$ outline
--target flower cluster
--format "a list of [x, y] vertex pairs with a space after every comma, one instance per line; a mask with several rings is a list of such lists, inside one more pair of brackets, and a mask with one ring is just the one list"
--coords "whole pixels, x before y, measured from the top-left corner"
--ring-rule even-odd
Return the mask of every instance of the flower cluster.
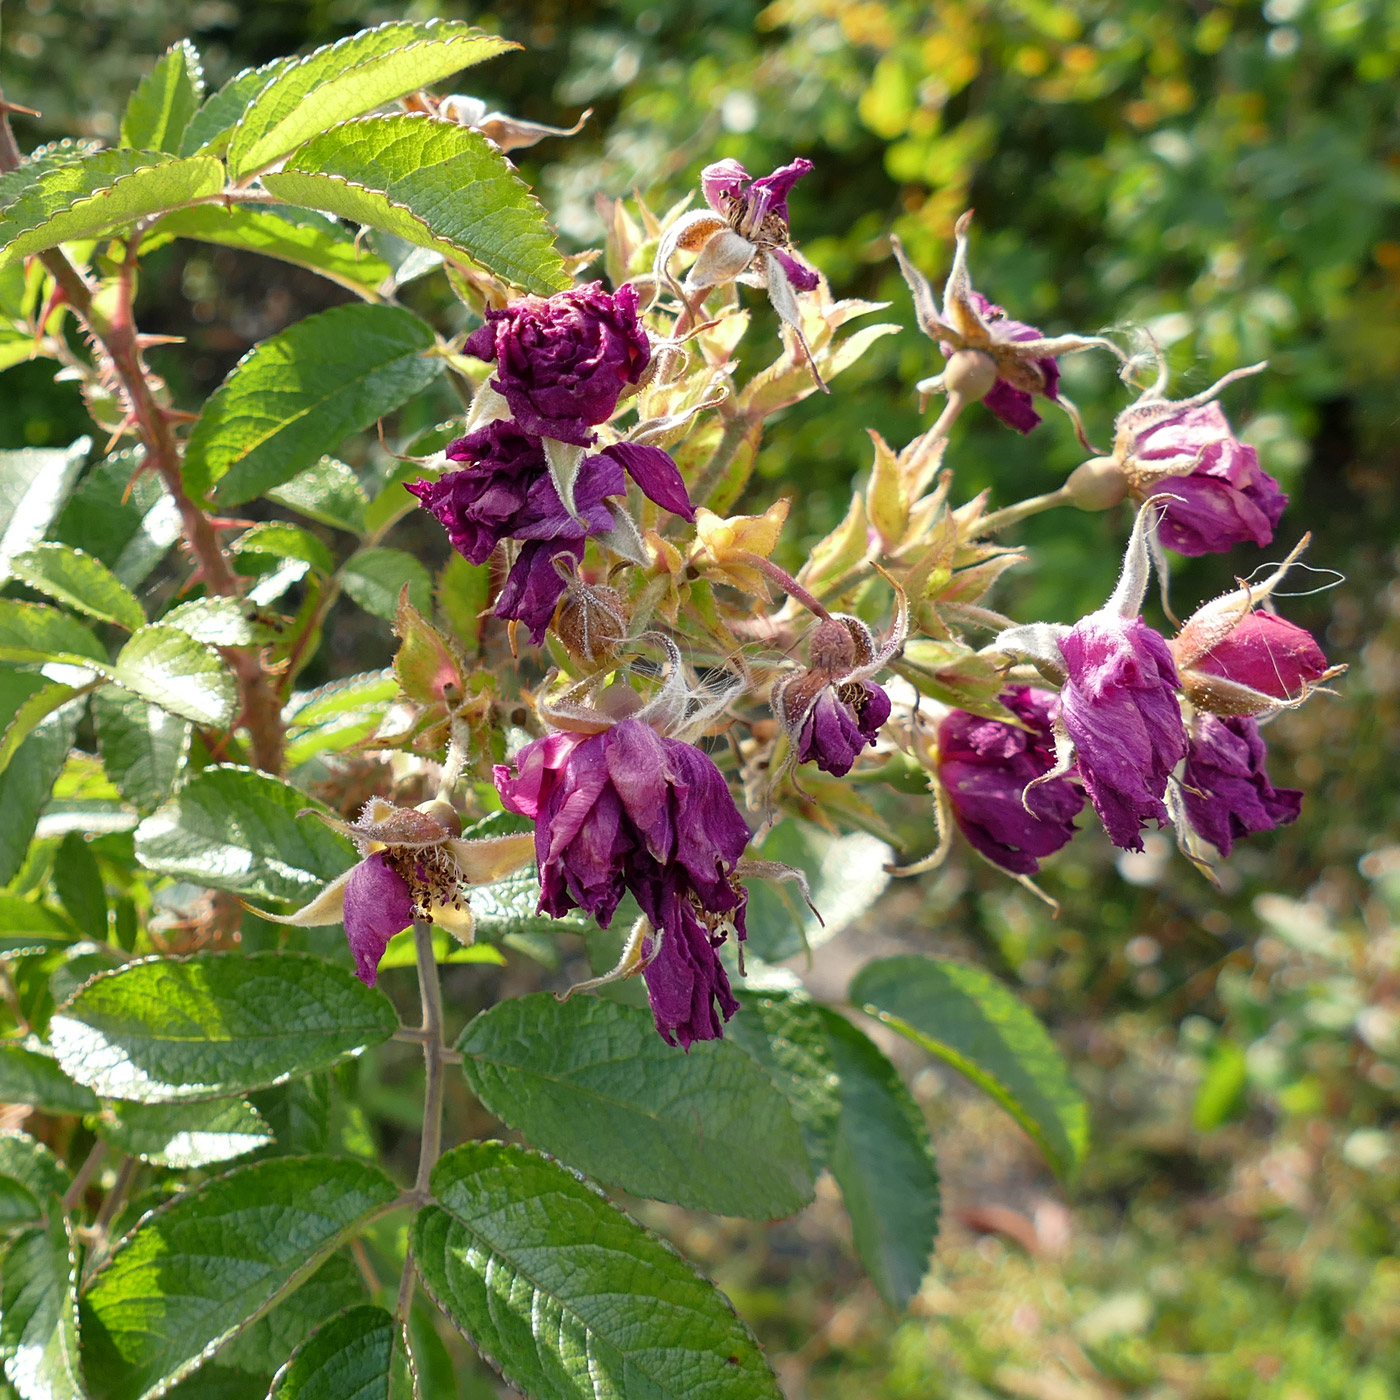
[[597, 427], [612, 418], [625, 387], [638, 385], [651, 360], [650, 342], [637, 317], [637, 291], [628, 283], [611, 294], [596, 283], [547, 298], [528, 296], [502, 309], [488, 309], [486, 323], [464, 343], [467, 353], [496, 365], [482, 425], [447, 446], [447, 459], [468, 465], [407, 487], [443, 525], [454, 548], [473, 563], [484, 563], [503, 540], [518, 545], [495, 607], [496, 616], [524, 623], [536, 645], [541, 643], [566, 584], [565, 556], [576, 566], [582, 559], [587, 538], [620, 528], [626, 473], [653, 502], [686, 519], [694, 518], [684, 484], [673, 460], [660, 447], [624, 442], [584, 455], [598, 440]]

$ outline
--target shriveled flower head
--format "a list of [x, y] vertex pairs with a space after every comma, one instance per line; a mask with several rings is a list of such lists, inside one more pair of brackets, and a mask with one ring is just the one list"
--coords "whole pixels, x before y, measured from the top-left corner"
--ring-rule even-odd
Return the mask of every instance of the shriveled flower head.
[[689, 520], [694, 517], [680, 472], [667, 453], [654, 447], [621, 442], [590, 455], [568, 453], [568, 476], [562, 480], [540, 437], [522, 432], [512, 420], [496, 420], [448, 445], [448, 458], [469, 464], [460, 470], [445, 472], [436, 482], [419, 481], [406, 486], [443, 525], [454, 548], [474, 564], [483, 563], [503, 539], [522, 543], [496, 605], [496, 616], [524, 622], [539, 645], [565, 585], [555, 561], [581, 561], [586, 538], [615, 529], [621, 507], [606, 500], [625, 495], [627, 473], [653, 501]]
[[640, 952], [656, 1027], [667, 1042], [687, 1047], [695, 1040], [720, 1039], [723, 1023], [739, 1008], [716, 952], [731, 928], [742, 941], [747, 894], [734, 874], [751, 834], [721, 773], [706, 754], [688, 742], [663, 737], [644, 719], [634, 715], [594, 733], [558, 731], [524, 746], [510, 765], [497, 765], [494, 778], [505, 808], [536, 821], [535, 844], [541, 882], [540, 910], [555, 917], [582, 907], [607, 927], [624, 893], [632, 893], [655, 931]]
[[799, 157], [764, 177], [752, 178], [738, 161], [731, 158], [704, 167], [700, 184], [709, 209], [685, 214], [668, 228], [658, 246], [654, 271], [659, 283], [671, 280], [670, 263], [679, 250], [698, 251], [698, 255], [681, 288], [687, 297], [725, 283], [741, 281], [766, 289], [776, 312], [795, 334], [819, 387], [826, 389], [807, 347], [795, 294], [816, 289], [819, 274], [791, 249], [787, 198], [796, 182], [813, 169], [812, 162]]
[[920, 328], [937, 343], [948, 362], [944, 372], [916, 385], [922, 397], [939, 391], [948, 394], [948, 405], [941, 422], [946, 427], [967, 404], [980, 400], [1005, 423], [1025, 435], [1041, 421], [1032, 401], [1037, 394], [1057, 404], [1070, 416], [1082, 441], [1086, 441], [1078, 411], [1059, 391], [1058, 356], [1087, 348], [1104, 348], [1119, 356], [1120, 350], [1105, 338], [1070, 335], [1046, 338], [1038, 329], [1013, 319], [972, 286], [967, 264], [968, 232], [973, 212], [967, 211], [955, 224], [955, 256], [944, 290], [941, 311], [930, 283], [908, 258], [898, 237], [890, 239], [902, 272], [910, 288]]
[[1288, 499], [1276, 480], [1261, 468], [1257, 450], [1236, 438], [1215, 398], [1233, 380], [1263, 370], [1263, 363], [1232, 372], [1200, 394], [1174, 403], [1165, 399], [1166, 370], [1164, 361], [1156, 383], [1116, 418], [1113, 452], [1093, 465], [1120, 472], [1128, 494], [1139, 504], [1156, 493], [1165, 495], [1157, 535], [1164, 547], [1187, 556], [1224, 552], [1242, 543], [1269, 545]]
[[899, 652], [907, 634], [907, 612], [900, 594], [900, 607], [886, 641], [878, 644], [870, 629], [859, 618], [837, 613], [820, 621], [812, 633], [808, 667], [785, 675], [772, 687], [773, 712], [787, 735], [796, 762], [815, 762], [819, 769], [838, 777], [848, 773], [860, 753], [875, 742], [879, 731], [891, 714], [891, 702], [885, 690], [871, 679]]
[[1050, 719], [1058, 699], [1053, 692], [1018, 684], [1003, 691], [998, 699], [1025, 727], [952, 709], [938, 728], [938, 777], [947, 794], [955, 821], [973, 847], [990, 862], [1015, 875], [1034, 876], [1041, 860], [1063, 847], [1075, 833], [1073, 821], [1085, 802], [1078, 784], [1068, 777], [1055, 777], [1026, 791], [1055, 768], [1055, 746]]
[[598, 281], [544, 298], [528, 295], [502, 309], [488, 309], [486, 323], [465, 340], [466, 353], [497, 364], [491, 386], [504, 397], [519, 428], [527, 433], [585, 447], [596, 440], [591, 428], [610, 419], [625, 385], [638, 383], [652, 355], [649, 340], [637, 317], [638, 294], [630, 283], [609, 294]]
[[997, 650], [1030, 658], [1063, 682], [1055, 719], [1058, 762], [1053, 770], [1027, 789], [1027, 802], [1039, 785], [1067, 774], [1074, 765], [1111, 840], [1123, 849], [1142, 850], [1141, 829], [1149, 819], [1164, 825], [1170, 818], [1164, 799], [1171, 772], [1185, 755], [1187, 740], [1176, 692], [1179, 678], [1166, 640], [1139, 617], [1150, 572], [1147, 538], [1156, 499], [1139, 511], [1117, 587], [1105, 607], [1070, 626], [1039, 624], [1005, 630], [995, 642]]
[[1221, 715], [1255, 715], [1300, 704], [1319, 684], [1347, 669], [1341, 666], [1331, 667], [1311, 633], [1276, 614], [1256, 607], [1267, 600], [1308, 543], [1306, 536], [1282, 565], [1258, 585], [1247, 584], [1202, 606], [1187, 621], [1171, 644], [1186, 695], [1197, 708]]
[[1195, 834], [1215, 847], [1223, 857], [1229, 855], [1236, 840], [1294, 822], [1299, 814], [1303, 795], [1301, 791], [1273, 786], [1265, 769], [1266, 747], [1256, 721], [1247, 715], [1223, 718], [1200, 712], [1193, 722], [1181, 793], [1186, 819]]
[[360, 979], [368, 986], [375, 985], [379, 963], [391, 938], [417, 920], [439, 924], [464, 943], [471, 943], [474, 923], [463, 887], [495, 881], [531, 860], [532, 842], [528, 834], [477, 840], [462, 839], [459, 816], [446, 801], [435, 800], [414, 808], [399, 808], [381, 798], [373, 798], [353, 824], [318, 809], [303, 811], [354, 841], [362, 859], [296, 914], [284, 916], [256, 910], [260, 917], [282, 924], [313, 928], [342, 921]]

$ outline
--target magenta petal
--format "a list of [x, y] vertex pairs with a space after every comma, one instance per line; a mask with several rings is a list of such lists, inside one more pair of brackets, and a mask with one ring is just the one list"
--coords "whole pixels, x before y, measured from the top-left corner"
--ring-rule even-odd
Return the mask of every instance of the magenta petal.
[[646, 496], [667, 511], [689, 522], [694, 520], [694, 513], [685, 484], [678, 467], [667, 452], [654, 446], [623, 442], [604, 449], [603, 455], [611, 457], [622, 466]]
[[1248, 717], [1220, 718], [1202, 713], [1197, 719], [1183, 776], [1183, 794], [1188, 819], [1193, 829], [1227, 857], [1236, 839], [1291, 823], [1299, 816], [1303, 794], [1297, 790], [1273, 787], [1265, 769], [1266, 747], [1255, 720]]
[[804, 292], [814, 290], [818, 285], [819, 279], [818, 273], [802, 259], [791, 253], [780, 249], [772, 249], [772, 256], [780, 263], [794, 290]]
[[1023, 434], [1029, 434], [1041, 421], [1041, 417], [1034, 407], [1032, 395], [1015, 387], [1006, 380], [998, 378], [982, 401], [992, 413], [1009, 426]]
[[703, 167], [700, 179], [704, 198], [711, 208], [722, 215], [727, 215], [728, 211], [724, 196], [738, 198], [749, 180], [745, 167], [732, 157]]
[[357, 974], [367, 986], [373, 987], [377, 979], [378, 966], [390, 939], [413, 922], [414, 906], [411, 891], [401, 876], [388, 865], [382, 852], [376, 852], [360, 862], [351, 874], [345, 888], [344, 928], [355, 961]]
[[1319, 681], [1329, 667], [1325, 656], [1310, 633], [1276, 614], [1257, 611], [1246, 614], [1223, 640], [1193, 663], [1192, 669], [1224, 678], [1283, 701], [1298, 697], [1311, 682]]

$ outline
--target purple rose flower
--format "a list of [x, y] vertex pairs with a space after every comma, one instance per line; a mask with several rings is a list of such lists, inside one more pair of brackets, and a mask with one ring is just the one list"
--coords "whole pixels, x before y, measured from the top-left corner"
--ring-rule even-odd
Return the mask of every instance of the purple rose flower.
[[462, 887], [496, 881], [530, 860], [532, 842], [528, 836], [513, 835], [482, 840], [462, 840], [459, 815], [443, 800], [434, 800], [415, 808], [398, 808], [381, 798], [373, 798], [353, 824], [314, 808], [308, 813], [353, 841], [363, 858], [294, 915], [281, 915], [258, 909], [252, 912], [275, 923], [314, 928], [342, 922], [360, 980], [374, 987], [380, 962], [390, 940], [416, 920], [443, 926], [463, 943], [471, 943], [475, 924]]
[[1124, 465], [1131, 493], [1138, 502], [1157, 491], [1167, 496], [1157, 531], [1164, 546], [1188, 557], [1223, 552], [1250, 540], [1261, 547], [1269, 544], [1288, 499], [1276, 480], [1261, 469], [1257, 450], [1236, 439], [1219, 404], [1210, 402], [1154, 419], [1135, 435]]
[[801, 727], [797, 748], [799, 762], [814, 761], [819, 769], [838, 777], [847, 774], [861, 750], [875, 743], [879, 731], [890, 715], [891, 703], [886, 692], [878, 684], [858, 681], [839, 686], [827, 685], [822, 688]]
[[[1032, 391], [999, 374], [981, 401], [999, 419], [1022, 434], [1027, 434], [1039, 424], [1041, 417], [1034, 406]], [[1044, 340], [1043, 333], [1036, 328], [1008, 317], [1003, 309], [975, 290], [971, 290], [968, 297], [972, 305], [998, 341], [1013, 344]], [[1053, 402], [1057, 402], [1060, 373], [1056, 359], [1044, 355], [1029, 358], [1026, 362], [1039, 377], [1040, 387], [1034, 390]], [[940, 342], [940, 351], [950, 359], [957, 347], [948, 342]]]
[[1291, 823], [1299, 816], [1303, 792], [1273, 786], [1265, 770], [1266, 747], [1255, 719], [1245, 716], [1223, 718], [1201, 713], [1195, 721], [1184, 771], [1182, 795], [1188, 821], [1195, 832], [1218, 849], [1222, 856], [1228, 856], [1236, 839]]
[[1059, 717], [1075, 747], [1079, 773], [1091, 801], [1115, 846], [1136, 851], [1143, 849], [1140, 830], [1148, 820], [1169, 821], [1163, 800], [1169, 776], [1186, 753], [1186, 735], [1175, 691], [1179, 682], [1167, 641], [1138, 617], [1123, 619], [1102, 610], [1079, 621], [1060, 642], [1068, 677], [1060, 695]]
[[1032, 876], [1039, 872], [1039, 860], [1064, 847], [1076, 832], [1073, 823], [1085, 800], [1077, 784], [1065, 777], [1042, 781], [1027, 793], [1028, 786], [1052, 771], [1055, 765], [1051, 715], [1057, 700], [1053, 692], [1026, 686], [1011, 686], [998, 698], [1027, 728], [954, 710], [940, 722], [938, 741], [938, 776], [948, 796], [955, 820], [972, 846], [990, 862], [1014, 874]]
[[654, 929], [643, 948], [645, 980], [658, 1030], [667, 1042], [687, 1048], [696, 1040], [721, 1038], [723, 1024], [738, 1007], [716, 952], [731, 926], [742, 941], [746, 892], [734, 881], [734, 870], [751, 836], [723, 777], [710, 758], [694, 746], [662, 737], [635, 716], [597, 734], [554, 733], [523, 747], [511, 765], [497, 765], [494, 778], [505, 808], [536, 821], [535, 844], [541, 879], [540, 909], [556, 918], [577, 906], [607, 927], [624, 893], [631, 891]]
[[486, 323], [466, 339], [464, 349], [477, 358], [496, 362], [497, 371], [490, 384], [504, 396], [519, 427], [527, 433], [581, 446], [591, 445], [596, 436], [589, 429], [610, 419], [624, 385], [638, 383], [650, 359], [650, 343], [637, 317], [638, 293], [630, 283], [610, 294], [597, 282], [545, 297], [527, 296], [500, 310], [488, 309]]

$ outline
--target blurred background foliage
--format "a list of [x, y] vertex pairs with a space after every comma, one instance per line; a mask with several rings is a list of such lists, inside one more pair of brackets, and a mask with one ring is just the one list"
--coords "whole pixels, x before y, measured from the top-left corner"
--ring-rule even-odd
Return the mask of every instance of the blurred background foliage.
[[[1340, 588], [1283, 603], [1352, 669], [1339, 690], [1270, 727], [1275, 779], [1309, 791], [1297, 826], [1241, 846], [1214, 891], [1156, 836], [1141, 857], [1120, 857], [1088, 831], [1046, 873], [1060, 918], [970, 859], [889, 895], [879, 914], [818, 952], [811, 981], [837, 999], [858, 962], [908, 945], [976, 956], [1010, 981], [1055, 1027], [1096, 1107], [1096, 1151], [1081, 1181], [1062, 1199], [1018, 1131], [940, 1071], [904, 1058], [941, 1148], [947, 1223], [936, 1266], [910, 1317], [894, 1319], [859, 1280], [829, 1199], [774, 1230], [642, 1207], [729, 1290], [767, 1344], [791, 1397], [1379, 1399], [1400, 1395], [1400, 837], [1395, 735], [1400, 724], [1400, 584], [1396, 580], [1400, 271], [1400, 5], [1394, 0], [1195, 0], [910, 0], [642, 0], [370, 5], [360, 0], [3, 0], [0, 55], [7, 95], [44, 113], [18, 124], [23, 145], [75, 135], [112, 140], [125, 96], [169, 43], [193, 37], [214, 86], [239, 69], [392, 18], [466, 17], [527, 47], [472, 74], [473, 93], [513, 114], [558, 125], [595, 108], [583, 135], [520, 154], [571, 247], [595, 246], [601, 230], [594, 199], [641, 189], [658, 208], [688, 189], [703, 163], [732, 154], [758, 173], [802, 153], [818, 167], [792, 197], [793, 235], [841, 295], [889, 300], [906, 331], [879, 342], [829, 398], [812, 398], [772, 425], [750, 503], [794, 497], [790, 564], [840, 517], [869, 458], [868, 425], [899, 445], [926, 424], [910, 386], [937, 365], [888, 253], [892, 230], [936, 281], [947, 267], [952, 219], [975, 205], [974, 274], [981, 290], [1046, 331], [1146, 326], [1169, 351], [1179, 395], [1264, 357], [1271, 372], [1227, 391], [1226, 410], [1293, 494], [1280, 542], [1313, 530], [1312, 563], [1346, 574]], [[142, 324], [190, 341], [157, 361], [186, 407], [195, 406], [253, 341], [346, 295], [282, 265], [177, 243], [147, 261]], [[1102, 602], [1116, 568], [1127, 519], [1056, 512], [1024, 527], [1036, 563], [1004, 584], [999, 606], [1018, 617], [1070, 620]], [[1059, 415], [1024, 441], [975, 410], [953, 432], [959, 497], [987, 487], [1000, 505], [1053, 487], [1084, 455]], [[77, 393], [41, 362], [7, 370], [0, 398], [3, 445], [68, 443], [88, 426]], [[1126, 395], [1099, 359], [1066, 361], [1066, 385], [1101, 443]], [[1219, 591], [1266, 556], [1248, 551], [1181, 564], [1173, 586], [1179, 607]], [[385, 637], [344, 627], [327, 642], [312, 680], [380, 664]], [[395, 1088], [364, 1082], [365, 1131], [393, 1139]], [[529, 980], [528, 968], [457, 970], [459, 999], [480, 1004], [498, 977]], [[483, 1374], [444, 1360], [440, 1386], [491, 1394]], [[437, 277], [409, 290], [450, 322], [454, 304]], [[930, 842], [927, 818], [911, 803], [902, 834], [916, 851]], [[750, 352], [759, 364], [777, 347], [771, 319]], [[443, 546], [427, 531], [411, 545], [426, 555]]]

